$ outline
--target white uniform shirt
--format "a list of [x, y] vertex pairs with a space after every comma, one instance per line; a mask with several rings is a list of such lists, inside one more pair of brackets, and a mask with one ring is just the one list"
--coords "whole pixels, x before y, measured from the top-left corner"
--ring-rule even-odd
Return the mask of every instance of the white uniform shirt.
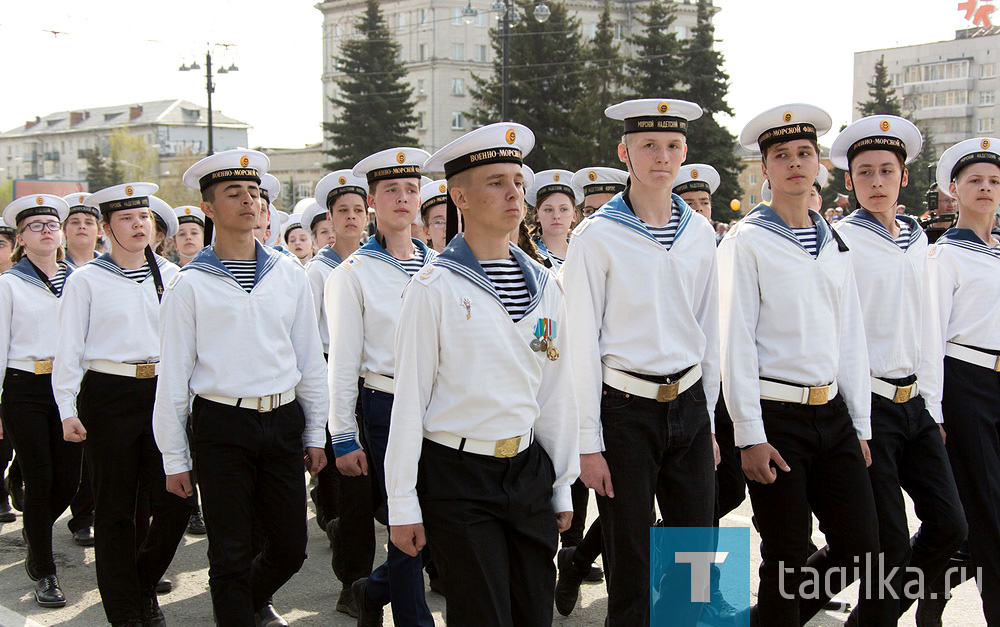
[[604, 207], [578, 226], [570, 243], [567, 259], [561, 269], [566, 296], [569, 332], [572, 340], [581, 417], [580, 452], [586, 454], [605, 450], [600, 420], [600, 403], [602, 384], [602, 363], [614, 369], [649, 375], [667, 376], [700, 364], [709, 417], [713, 419], [719, 389], [718, 310], [715, 234], [709, 222], [700, 218], [678, 195], [673, 195], [674, 209], [680, 212], [680, 224], [670, 251], [658, 242], [618, 194]]
[[[329, 374], [330, 408], [329, 429], [335, 454], [341, 456], [360, 448], [355, 417], [359, 378], [367, 373], [393, 377], [395, 366], [394, 336], [400, 313], [403, 291], [411, 278], [399, 261], [386, 252], [375, 236], [335, 269], [328, 278], [324, 295], [329, 327]], [[425, 265], [437, 255], [420, 241], [412, 240], [422, 250]]]
[[154, 435], [163, 456], [166, 475], [191, 470], [191, 459], [185, 431], [189, 395], [213, 395], [233, 398], [256, 397], [287, 392], [293, 388], [306, 417], [303, 446], [324, 448], [328, 399], [324, 364], [309, 285], [297, 261], [257, 244], [256, 286], [248, 294], [218, 259], [212, 247], [203, 249], [167, 286], [160, 326], [162, 353], [153, 421]]
[[313, 302], [317, 317], [319, 331], [324, 353], [329, 353], [329, 333], [324, 296], [326, 282], [330, 274], [342, 261], [339, 255], [329, 246], [321, 248], [305, 267], [306, 273], [312, 292]]
[[850, 241], [850, 253], [862, 309], [871, 375], [876, 377], [897, 379], [916, 374], [920, 364], [923, 302], [927, 239], [916, 220], [906, 215], [896, 216], [897, 221], [910, 227], [908, 246], [905, 251], [898, 245], [884, 226], [866, 210], [860, 208], [836, 224], [835, 228]]
[[[40, 361], [53, 359], [59, 336], [59, 298], [50, 291], [42, 280], [35, 272], [28, 259], [24, 258], [0, 276], [0, 400], [2, 400], [3, 383], [9, 360]], [[67, 278], [74, 268], [66, 262], [60, 262], [66, 268]]]
[[[579, 474], [577, 406], [572, 384], [575, 358], [565, 332], [565, 306], [562, 293], [554, 276], [514, 246], [510, 248], [522, 269], [532, 300], [527, 314], [515, 323], [463, 238], [459, 234], [430, 266], [423, 270], [406, 289], [396, 339], [396, 366], [395, 393], [385, 464], [389, 524], [397, 525], [423, 522], [415, 486], [424, 432], [441, 432], [482, 440], [498, 440], [531, 433], [551, 458], [555, 472], [552, 502], [555, 512], [572, 511], [570, 486]], [[555, 345], [562, 355], [554, 362], [530, 347], [539, 318], [549, 318], [556, 322]]]
[[[83, 376], [91, 360], [105, 360], [122, 363], [156, 362], [161, 357], [158, 326], [160, 306], [151, 272], [140, 284], [127, 276], [107, 253], [71, 273], [65, 284], [60, 307], [60, 334], [53, 366], [53, 389], [62, 420], [77, 416], [77, 397]], [[178, 267], [158, 255], [156, 259], [164, 286], [179, 271]]]
[[927, 295], [925, 307], [925, 325], [922, 345], [924, 359], [919, 373], [920, 393], [925, 398], [927, 409], [936, 422], [943, 423], [943, 416], [941, 407], [944, 375], [944, 352], [947, 341], [986, 350], [1000, 350], [1000, 251], [1000, 247], [991, 248], [981, 241], [971, 230], [952, 228], [945, 233], [927, 251]]
[[722, 380], [727, 407], [734, 423], [736, 446], [743, 446], [767, 442], [760, 406], [760, 377], [805, 386], [824, 386], [836, 380], [860, 439], [870, 440], [870, 372], [861, 309], [850, 252], [841, 252], [830, 228], [818, 213], [809, 212], [818, 229], [819, 256], [810, 255], [775, 211], [769, 205], [760, 204], [728, 233], [718, 248], [719, 255]]

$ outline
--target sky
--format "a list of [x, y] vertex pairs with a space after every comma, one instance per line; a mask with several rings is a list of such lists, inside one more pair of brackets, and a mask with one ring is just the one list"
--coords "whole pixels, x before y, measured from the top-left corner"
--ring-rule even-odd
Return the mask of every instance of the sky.
[[[177, 98], [205, 105], [205, 50], [213, 49], [213, 64], [237, 65], [240, 71], [217, 76], [212, 108], [250, 124], [250, 146], [294, 148], [322, 140], [322, 15], [311, 0], [176, 0], [163, 4], [131, 0], [5, 0], [0, 19], [0, 58], [4, 59], [0, 130], [6, 131], [51, 112]], [[751, 0], [714, 0], [721, 10], [715, 18], [716, 34], [731, 83], [729, 102], [736, 114], [723, 122], [736, 134], [756, 113], [784, 103], [805, 102], [822, 106], [832, 114], [835, 129], [852, 118], [853, 52], [952, 39], [956, 30], [971, 26], [957, 8], [957, 0], [874, 1], [870, 0], [805, 1]], [[201, 71], [179, 72], [179, 65], [198, 59]], [[472, 0], [472, 5], [484, 11], [493, 0]]]

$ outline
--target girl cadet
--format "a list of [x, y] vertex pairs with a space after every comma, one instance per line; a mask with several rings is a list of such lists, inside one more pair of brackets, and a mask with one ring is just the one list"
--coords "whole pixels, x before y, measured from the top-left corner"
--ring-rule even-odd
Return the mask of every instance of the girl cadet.
[[100, 233], [99, 224], [100, 215], [97, 209], [85, 204], [90, 194], [85, 192], [78, 192], [63, 197], [70, 207], [69, 214], [64, 223], [63, 228], [66, 244], [66, 261], [75, 267], [79, 267], [91, 261], [98, 256], [96, 249]]
[[[875, 506], [866, 469], [871, 428], [869, 416], [871, 385], [862, 314], [848, 246], [817, 212], [809, 210], [809, 196], [820, 166], [816, 137], [828, 131], [832, 123], [826, 111], [808, 104], [790, 104], [765, 111], [750, 121], [740, 134], [741, 146], [762, 151], [762, 173], [769, 179], [773, 195], [771, 206], [761, 204], [728, 233], [718, 248], [720, 293], [722, 383], [728, 408], [762, 542], [758, 605], [737, 614], [737, 625], [754, 623], [768, 627], [796, 627], [807, 622], [839, 589], [826, 590], [836, 569], [855, 567], [878, 554], [878, 533]], [[830, 546], [809, 557], [810, 505], [820, 522]], [[806, 571], [819, 582], [807, 599], [785, 591], [800, 591]]]
[[197, 253], [205, 246], [204, 240], [205, 226], [205, 215], [198, 206], [179, 206], [174, 210], [177, 217], [178, 225], [177, 233], [174, 239], [175, 245], [178, 255], [178, 265], [182, 267], [192, 260]]
[[564, 170], [546, 170], [536, 173], [534, 185], [525, 192], [525, 198], [528, 205], [534, 207], [538, 250], [546, 261], [546, 266], [558, 270], [567, 255], [569, 234], [578, 219], [576, 206], [583, 200], [582, 194], [570, 185], [574, 173]]
[[[149, 197], [158, 189], [155, 184], [139, 182], [113, 186], [97, 192], [86, 200], [101, 211], [103, 228], [111, 243], [111, 251], [74, 272], [67, 282], [60, 310], [60, 334], [53, 371], [53, 386], [66, 440], [83, 443], [95, 491], [95, 543], [98, 584], [107, 618], [113, 625], [164, 624], [153, 589], [169, 564], [186, 527], [190, 509], [183, 499], [166, 492], [162, 459], [152, 434], [152, 414], [160, 350], [158, 326], [159, 303], [164, 283], [178, 271], [178, 267], [153, 253], [149, 246], [154, 229]], [[142, 543], [136, 541], [148, 521], [136, 519], [136, 504], [141, 500], [149, 501], [152, 518]]]
[[937, 166], [937, 185], [958, 199], [959, 217], [955, 227], [946, 231], [928, 251], [923, 362], [919, 375], [920, 389], [931, 415], [946, 431], [946, 448], [968, 523], [968, 537], [973, 566], [981, 568], [979, 581], [985, 617], [989, 625], [1000, 625], [1000, 494], [1000, 331], [1000, 243], [990, 232], [1000, 199], [1000, 138], [975, 138], [960, 142], [944, 152]]
[[16, 264], [0, 277], [0, 396], [4, 411], [0, 435], [13, 439], [24, 482], [23, 535], [27, 544], [25, 568], [30, 579], [37, 582], [34, 593], [35, 600], [41, 607], [62, 607], [67, 602], [58, 582], [52, 548], [52, 525], [69, 505], [79, 486], [82, 450], [81, 445], [63, 440], [59, 412], [52, 393], [51, 372], [59, 332], [58, 307], [65, 280], [73, 268], [63, 260], [60, 223], [69, 214], [69, 206], [62, 198], [45, 194], [21, 198], [11, 203], [3, 212], [4, 224], [18, 229], [18, 245], [13, 258]]
[[445, 249], [446, 225], [447, 181], [442, 178], [422, 186], [421, 195], [422, 202], [419, 215], [423, 226], [425, 240], [430, 248], [439, 254]]
[[[329, 379], [330, 397], [330, 432], [338, 469], [347, 476], [369, 474], [368, 459], [372, 461], [371, 476], [385, 500], [384, 462], [393, 401], [395, 354], [393, 342], [401, 306], [400, 296], [410, 279], [436, 254], [410, 235], [410, 227], [420, 207], [420, 166], [430, 155], [417, 148], [400, 147], [378, 152], [360, 161], [353, 169], [354, 176], [368, 179], [368, 204], [375, 210], [377, 234], [330, 274], [324, 296], [328, 314], [330, 345]], [[395, 623], [428, 627], [434, 624], [425, 599], [421, 556], [409, 556], [390, 544], [386, 561], [367, 577], [352, 584], [359, 613], [359, 626], [381, 621], [384, 606], [390, 603]], [[368, 451], [361, 450], [355, 415], [359, 376], [364, 378], [362, 422]]]
[[301, 220], [303, 214], [295, 214], [290, 216], [288, 221], [283, 228], [283, 237], [289, 250], [301, 266], [305, 266], [313, 257], [313, 246], [311, 234]]
[[332, 246], [335, 242], [335, 234], [328, 209], [323, 205], [317, 202], [312, 202], [303, 211], [301, 215], [301, 222], [306, 229], [310, 232], [312, 238], [313, 248], [316, 251], [328, 246]]
[[577, 417], [570, 349], [565, 342], [565, 305], [555, 277], [508, 241], [523, 214], [522, 158], [534, 145], [534, 134], [521, 124], [499, 123], [474, 130], [448, 144], [426, 162], [427, 170], [445, 171], [449, 187], [449, 220], [461, 209], [466, 229], [406, 287], [395, 344], [398, 401], [393, 407], [386, 464], [391, 542], [399, 550], [414, 557], [429, 542], [444, 581], [447, 622], [456, 626], [551, 626], [558, 532], [567, 529], [573, 516], [569, 486], [578, 474]]
[[[896, 595], [884, 594], [877, 598], [862, 598], [848, 625], [895, 625], [914, 599], [904, 594], [911, 580], [933, 581], [966, 536], [967, 527], [945, 448], [943, 434], [925, 409], [924, 399], [919, 395], [916, 374], [920, 364], [927, 238], [917, 222], [909, 216], [895, 214], [899, 190], [909, 182], [905, 165], [918, 156], [923, 142], [919, 130], [912, 122], [892, 115], [876, 115], [853, 122], [833, 142], [830, 155], [835, 166], [845, 171], [845, 186], [857, 196], [859, 208], [837, 224], [836, 230], [850, 239], [853, 267], [861, 303], [871, 372], [872, 400], [872, 438], [869, 443], [872, 459], [869, 474], [875, 499], [886, 572], [899, 568], [891, 583]], [[921, 524], [911, 543], [903, 491], [912, 498]]]
[[167, 249], [172, 249], [172, 239], [176, 234], [179, 226], [177, 216], [168, 203], [157, 197], [150, 196], [150, 206], [155, 227], [155, 236], [151, 244], [152, 251], [158, 255], [166, 253]]
[[[656, 500], [667, 526], [712, 527], [714, 496], [714, 463], [711, 421], [718, 393], [718, 300], [714, 230], [671, 191], [674, 178], [685, 157], [687, 124], [703, 114], [698, 104], [677, 100], [642, 99], [617, 104], [605, 110], [606, 117], [623, 122], [624, 132], [617, 156], [629, 167], [628, 187], [577, 227], [562, 271], [568, 310], [568, 340], [575, 354], [580, 415], [581, 480], [598, 494], [608, 580], [608, 616], [611, 627], [644, 625], [650, 623], [649, 530]], [[689, 607], [678, 618], [678, 626], [696, 622], [701, 607]], [[668, 577], [672, 590], [683, 588], [683, 577]]]

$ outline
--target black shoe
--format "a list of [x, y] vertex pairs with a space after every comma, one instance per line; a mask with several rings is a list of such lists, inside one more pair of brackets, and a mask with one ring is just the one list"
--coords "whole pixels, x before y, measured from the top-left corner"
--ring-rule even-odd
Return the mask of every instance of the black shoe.
[[919, 600], [915, 615], [916, 627], [943, 627], [942, 617], [945, 607], [949, 599], [938, 593], [937, 598], [923, 598]]
[[588, 574], [584, 577], [584, 581], [590, 583], [598, 583], [604, 581], [604, 573], [602, 568], [597, 565], [592, 565]]
[[10, 523], [15, 522], [17, 518], [7, 500], [6, 498], [2, 501], [0, 501], [0, 523]]
[[172, 581], [167, 579], [162, 579], [155, 585], [154, 589], [157, 594], [165, 594], [171, 592], [173, 587]]
[[28, 576], [32, 581], [37, 582], [41, 579], [41, 575], [37, 574], [33, 569], [32, 562], [32, 554], [30, 544], [28, 541], [26, 531], [22, 528], [21, 535], [26, 547], [26, 554], [24, 564], [25, 570]]
[[710, 600], [707, 604], [703, 606], [702, 612], [699, 622], [714, 627], [729, 627], [735, 625], [735, 617], [738, 610], [727, 602], [719, 589], [712, 592]]
[[557, 555], [558, 576], [555, 591], [555, 605], [558, 612], [563, 616], [569, 616], [575, 607], [579, 596], [579, 590], [584, 578], [591, 572], [588, 565], [585, 570], [573, 563], [573, 557], [576, 551], [576, 547], [568, 547], [560, 550]]
[[352, 617], [358, 617], [358, 607], [353, 595], [350, 587], [346, 587], [341, 590], [336, 606], [336, 610]]
[[363, 578], [354, 582], [351, 587], [351, 592], [358, 610], [357, 621], [358, 627], [382, 627], [384, 613], [383, 608], [372, 603], [368, 598], [366, 592], [368, 578]]
[[11, 503], [17, 511], [23, 512], [24, 502], [24, 489], [22, 481], [15, 481], [9, 475], [6, 479], [6, 487], [9, 494]]
[[268, 604], [255, 613], [255, 627], [288, 627], [288, 623], [276, 612], [272, 604]]
[[198, 509], [190, 516], [187, 528], [187, 532], [193, 535], [204, 535], [207, 533], [204, 520], [201, 513], [200, 509]]
[[165, 627], [166, 623], [165, 618], [158, 604], [155, 587], [142, 593], [140, 613], [140, 619], [142, 627]]
[[143, 625], [141, 619], [136, 618], [123, 621], [111, 622], [112, 627], [142, 627]]
[[78, 530], [72, 534], [73, 542], [82, 547], [91, 547], [95, 544], [92, 526], [87, 526]]
[[66, 599], [59, 585], [56, 575], [50, 575], [41, 578], [36, 585], [34, 593], [36, 602], [40, 607], [47, 608], [53, 608], [64, 607], [66, 604]]
[[445, 589], [442, 581], [440, 575], [429, 580], [429, 584], [430, 590], [442, 596], [445, 596]]

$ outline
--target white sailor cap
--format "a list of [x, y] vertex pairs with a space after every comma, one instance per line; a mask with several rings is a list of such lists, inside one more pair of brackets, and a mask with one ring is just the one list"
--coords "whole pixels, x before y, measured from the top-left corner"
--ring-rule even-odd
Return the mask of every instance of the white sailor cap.
[[551, 169], [536, 173], [533, 185], [527, 189], [525, 197], [529, 205], [535, 206], [549, 195], [556, 193], [562, 193], [568, 196], [575, 206], [581, 203], [583, 199], [582, 189], [572, 187], [573, 172], [560, 169]]
[[447, 179], [440, 179], [421, 186], [420, 195], [422, 201], [421, 210], [418, 215], [428, 210], [433, 206], [439, 204], [447, 203], [448, 196]]
[[251, 181], [259, 185], [263, 176], [269, 168], [269, 158], [259, 151], [239, 148], [216, 153], [202, 159], [193, 165], [183, 174], [182, 181], [185, 186], [203, 191], [213, 184], [226, 181]]
[[534, 170], [527, 165], [522, 163], [521, 167], [523, 179], [522, 183], [525, 190], [530, 189], [534, 185], [535, 175]]
[[301, 223], [306, 230], [312, 231], [318, 223], [330, 218], [328, 211], [313, 199], [309, 199], [313, 201], [301, 211]]
[[100, 214], [96, 207], [93, 207], [86, 204], [86, 200], [91, 195], [87, 192], [76, 192], [63, 197], [69, 206], [69, 213], [66, 218], [78, 213], [84, 213], [92, 216], [99, 220]]
[[688, 123], [701, 117], [703, 113], [701, 106], [688, 101], [672, 99], [645, 98], [625, 101], [605, 108], [605, 116], [611, 119], [623, 121], [623, 134], [642, 132], [675, 132], [686, 134]]
[[291, 214], [283, 225], [283, 236], [287, 242], [288, 234], [296, 228], [300, 228], [306, 230], [302, 220], [302, 214]]
[[584, 196], [595, 194], [616, 194], [625, 190], [628, 178], [628, 172], [614, 168], [593, 166], [578, 170], [572, 178], [571, 185], [582, 189]]
[[901, 156], [905, 163], [909, 163], [918, 156], [922, 146], [923, 139], [919, 129], [910, 121], [900, 117], [891, 115], [874, 115], [857, 120], [844, 129], [833, 142], [830, 151], [830, 159], [835, 167], [847, 171], [855, 155], [861, 152], [872, 150], [888, 150]]
[[185, 205], [174, 208], [175, 215], [177, 216], [178, 224], [181, 225], [188, 223], [195, 223], [202, 227], [205, 227], [205, 215], [199, 207], [190, 205]]
[[176, 214], [169, 204], [155, 196], [150, 196], [150, 209], [152, 210], [154, 219], [165, 232], [167, 238], [171, 238], [175, 236], [179, 228], [179, 223]]
[[532, 131], [521, 124], [510, 122], [490, 124], [471, 131], [454, 140], [432, 155], [423, 165], [423, 170], [430, 172], [444, 171], [446, 179], [470, 168], [493, 163], [511, 163], [522, 164], [524, 158], [534, 146], [534, 135]]
[[270, 204], [277, 200], [281, 196], [282, 183], [273, 175], [265, 172], [261, 177], [259, 185], [260, 197]]
[[746, 124], [740, 134], [739, 141], [746, 150], [763, 152], [768, 146], [798, 139], [810, 139], [815, 140], [829, 131], [832, 126], [832, 119], [826, 111], [814, 105], [798, 103], [793, 103], [772, 108], [758, 115]]
[[368, 186], [365, 178], [354, 176], [351, 169], [341, 169], [326, 175], [318, 182], [315, 192], [315, 201], [328, 210], [338, 197], [344, 194], [351, 193], [359, 194], [366, 203], [368, 192]]
[[276, 209], [273, 204], [268, 203], [269, 223], [270, 236], [265, 240], [264, 244], [268, 246], [274, 246], [280, 241], [282, 222], [281, 215], [288, 215]]
[[98, 208], [105, 219], [114, 211], [141, 208], [147, 208], [151, 206], [149, 198], [159, 190], [158, 184], [144, 182], [135, 182], [111, 186], [100, 190], [90, 195], [85, 202], [89, 206]]
[[688, 164], [680, 168], [673, 184], [673, 193], [680, 195], [687, 192], [696, 191], [704, 191], [713, 195], [721, 183], [721, 178], [717, 170], [709, 164]]
[[63, 198], [49, 194], [38, 194], [23, 197], [15, 200], [6, 206], [3, 212], [3, 223], [8, 227], [16, 230], [18, 222], [32, 216], [47, 215], [55, 217], [61, 222], [67, 218], [69, 213], [69, 205]]
[[[274, 208], [274, 213], [278, 218], [280, 226], [283, 227], [288, 223], [291, 218], [291, 214], [285, 212]], [[294, 215], [300, 215], [301, 211], [300, 213]], [[270, 207], [274, 207], [271, 204]]]
[[411, 147], [397, 147], [380, 151], [363, 159], [354, 166], [352, 172], [355, 177], [364, 177], [367, 181], [369, 186], [378, 181], [392, 179], [414, 178], [421, 179], [421, 167], [430, 155], [422, 149]]
[[936, 173], [936, 180], [939, 190], [943, 191], [950, 196], [950, 184], [961, 170], [967, 166], [976, 163], [992, 163], [1000, 166], [1000, 139], [989, 137], [979, 137], [961, 141], [947, 149], [942, 155], [938, 163]]
[[[820, 172], [814, 180], [813, 185], [819, 188], [820, 192], [824, 186], [825, 187], [829, 179], [829, 171], [827, 167], [821, 163], [820, 166]], [[770, 203], [772, 199], [772, 193], [769, 180], [765, 180], [761, 188], [761, 198], [764, 203]]]

